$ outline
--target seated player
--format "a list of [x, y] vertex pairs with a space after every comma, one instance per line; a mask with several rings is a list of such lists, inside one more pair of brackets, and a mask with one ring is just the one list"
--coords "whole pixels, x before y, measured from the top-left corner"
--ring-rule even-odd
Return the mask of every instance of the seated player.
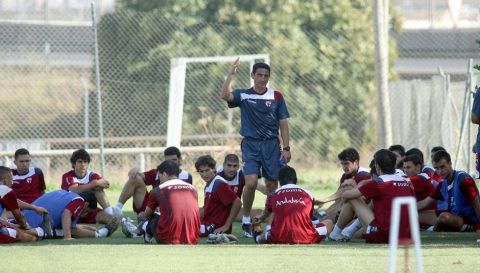
[[203, 210], [204, 214], [200, 227], [201, 235], [206, 236], [211, 233], [231, 233], [232, 229], [232, 224], [240, 209], [242, 204], [238, 196], [234, 193], [225, 179], [216, 174], [216, 161], [211, 156], [207, 155], [198, 158], [195, 164], [195, 168], [202, 178], [206, 183], [205, 190], [205, 197]]
[[[427, 174], [422, 172], [423, 166], [421, 158], [415, 154], [410, 154], [405, 157], [403, 161], [404, 171], [405, 174], [413, 185], [415, 191], [415, 195], [417, 202], [423, 200], [429, 196], [434, 192], [435, 187], [432, 182], [432, 178]], [[436, 215], [435, 211], [436, 207], [436, 203], [434, 203], [429, 209], [419, 212], [419, 221], [420, 225], [429, 226], [433, 226], [436, 221]]]
[[[254, 217], [254, 239], [256, 243], [291, 244], [308, 244], [319, 243], [331, 232], [334, 223], [328, 219], [313, 225], [312, 220], [314, 205], [314, 198], [308, 191], [296, 185], [297, 181], [296, 173], [294, 169], [288, 166], [283, 166], [279, 172], [279, 181], [281, 186], [271, 195], [267, 199], [265, 208], [262, 214]], [[273, 219], [271, 224], [271, 228], [267, 228], [266, 232], [262, 235], [259, 231], [259, 225], [267, 219], [273, 213]]]
[[[119, 219], [113, 216], [111, 222], [107, 224], [102, 228], [98, 230], [94, 227], [86, 225], [77, 224], [82, 214], [86, 214], [90, 210], [96, 209], [97, 205], [95, 194], [90, 191], [84, 191], [79, 194], [63, 190], [56, 190], [43, 195], [33, 202], [34, 205], [46, 208], [50, 216], [51, 222], [55, 237], [63, 237], [64, 240], [71, 240], [74, 238], [97, 238], [110, 236], [119, 226]], [[25, 217], [30, 226], [35, 227], [39, 226], [42, 218], [30, 211], [25, 211]]]
[[[374, 156], [375, 164], [375, 172], [378, 176], [377, 178], [360, 186], [345, 191], [342, 195], [344, 201], [339, 218], [328, 238], [335, 240], [348, 240], [342, 232], [343, 228], [349, 223], [355, 214], [365, 229], [364, 237], [367, 243], [388, 243], [392, 202], [394, 198], [404, 196], [414, 196], [414, 189], [407, 179], [395, 173], [396, 157], [390, 150], [383, 149], [376, 152]], [[402, 239], [410, 239], [410, 231], [408, 219], [408, 212], [402, 208], [400, 222], [399, 237]], [[373, 211], [361, 198], [371, 199], [373, 204]], [[352, 184], [349, 186], [356, 186]]]
[[245, 181], [244, 177], [243, 172], [240, 168], [240, 161], [237, 155], [233, 154], [226, 154], [225, 158], [222, 166], [217, 168], [217, 174], [226, 180], [232, 189], [236, 194], [240, 199], [245, 185]]
[[[157, 173], [161, 184], [151, 191], [145, 213], [145, 217], [149, 221], [141, 226], [145, 235], [145, 242], [155, 242], [161, 244], [197, 244], [200, 234], [200, 219], [197, 192], [195, 187], [177, 178], [180, 171], [179, 167], [174, 161], [163, 161], [157, 168]], [[123, 226], [125, 222], [122, 222], [122, 230], [129, 230]], [[158, 207], [159, 214], [155, 212]]]
[[[146, 187], [151, 185], [152, 189], [158, 186], [160, 182], [155, 168], [143, 173], [137, 168], [133, 168], [128, 172], [129, 179], [125, 184], [120, 195], [117, 203], [114, 209], [116, 215], [122, 215], [121, 211], [125, 203], [133, 196], [133, 211], [138, 214], [145, 211], [148, 200], [149, 193]], [[177, 147], [172, 147], [165, 148], [164, 153], [164, 159], [175, 162], [181, 167], [181, 159], [182, 159], [180, 151]], [[178, 177], [181, 180], [192, 185], [192, 178], [191, 174], [184, 170], [180, 170]]]
[[[420, 149], [416, 148], [410, 148], [405, 154], [406, 156], [413, 155], [417, 155], [420, 159], [422, 166], [421, 173], [424, 173], [428, 175], [431, 179], [432, 184], [433, 184], [435, 188], [437, 184], [442, 180], [435, 171], [435, 169], [431, 166], [426, 166], [424, 163], [424, 157], [423, 153]], [[437, 150], [432, 149], [432, 154]], [[433, 148], [438, 149], [438, 146]]]
[[437, 173], [443, 180], [437, 186], [431, 195], [418, 203], [418, 210], [421, 211], [429, 207], [437, 201], [437, 207], [441, 212], [438, 217], [434, 227], [434, 231], [476, 231], [476, 225], [480, 224], [480, 206], [478, 189], [473, 178], [465, 172], [454, 170], [452, 166], [451, 158], [448, 152], [444, 151], [438, 151], [433, 156], [432, 161]]
[[12, 170], [13, 177], [13, 181], [12, 188], [15, 192], [18, 199], [28, 203], [32, 203], [36, 199], [45, 193], [46, 186], [45, 184], [43, 172], [40, 168], [35, 168], [30, 166], [31, 158], [28, 150], [23, 148], [16, 151], [14, 157], [14, 164], [16, 165], [17, 169]]
[[397, 145], [392, 145], [387, 149], [389, 150], [394, 153], [394, 154], [396, 158], [396, 168], [398, 169], [402, 169], [403, 165], [402, 167], [401, 161], [405, 156], [405, 149], [402, 145], [396, 144]]
[[[27, 242], [37, 241], [38, 239], [51, 237], [51, 227], [49, 224], [47, 210], [42, 207], [35, 206], [17, 199], [15, 192], [11, 188], [13, 180], [11, 169], [0, 165], [0, 216], [6, 210], [10, 211], [16, 224], [12, 224], [6, 220], [0, 219], [0, 243]], [[39, 214], [41, 219], [39, 227], [32, 229], [28, 225], [20, 208], [28, 210], [32, 210], [32, 212]]]
[[371, 179], [369, 172], [369, 170], [359, 165], [360, 156], [356, 149], [352, 148], [346, 148], [338, 154], [338, 159], [342, 167], [344, 173], [340, 179], [340, 183], [338, 188], [336, 192], [330, 196], [324, 199], [319, 200], [320, 205], [328, 202], [335, 201], [326, 211], [326, 218], [331, 220], [335, 222], [340, 210], [342, 204], [341, 195], [345, 189], [342, 185], [345, 181], [352, 179], [357, 183], [359, 183], [362, 181]]
[[80, 219], [79, 223], [93, 224], [96, 223], [105, 224], [111, 222], [113, 217], [113, 210], [106, 196], [105, 189], [109, 188], [110, 183], [99, 174], [89, 170], [89, 165], [91, 161], [91, 157], [87, 151], [83, 149], [80, 149], [72, 153], [70, 160], [73, 170], [63, 174], [62, 179], [61, 189], [79, 194], [86, 191], [93, 191], [98, 202], [103, 209], [103, 210], [99, 208], [91, 211]]

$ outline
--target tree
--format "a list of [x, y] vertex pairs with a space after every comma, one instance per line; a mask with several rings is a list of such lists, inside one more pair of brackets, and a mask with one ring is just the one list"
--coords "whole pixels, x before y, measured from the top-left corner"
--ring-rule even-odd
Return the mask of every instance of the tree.
[[[206, 56], [267, 53], [271, 55], [272, 69], [272, 85], [279, 87], [286, 97], [292, 117], [303, 117], [291, 121], [295, 141], [317, 149], [316, 153], [324, 157], [332, 157], [341, 149], [348, 145], [360, 146], [374, 141], [368, 109], [373, 107], [375, 98], [374, 85], [374, 49], [370, 2], [355, 0], [296, 1], [276, 0], [232, 0], [226, 1], [172, 0], [156, 1], [122, 0], [118, 2], [119, 11], [105, 16], [100, 23], [101, 59], [101, 69], [108, 92], [117, 92], [116, 96], [121, 96], [122, 87], [116, 81], [135, 83], [135, 93], [153, 92], [152, 85], [165, 89], [156, 91], [165, 93], [168, 82], [169, 73], [159, 73], [163, 68], [168, 67], [170, 58], [182, 56]], [[186, 87], [194, 89], [201, 81], [202, 89], [186, 93], [185, 101], [194, 100], [199, 92], [207, 97], [216, 97], [228, 67], [221, 69], [217, 66], [204, 65], [189, 72]], [[225, 123], [219, 122], [209, 127], [195, 126], [197, 121], [205, 122], [205, 115], [209, 116], [211, 122], [222, 120], [225, 115], [225, 105], [219, 101], [197, 101], [201, 108], [209, 109], [209, 114], [193, 105], [186, 104], [186, 132], [195, 134], [202, 130], [212, 132], [222, 132]], [[248, 82], [248, 71], [244, 71], [237, 82]], [[158, 117], [165, 118], [166, 111], [153, 111]], [[128, 131], [133, 131], [126, 123], [122, 126]], [[166, 133], [162, 132], [145, 132], [151, 134]], [[164, 97], [160, 103], [166, 106]], [[132, 116], [140, 115], [132, 111]]]

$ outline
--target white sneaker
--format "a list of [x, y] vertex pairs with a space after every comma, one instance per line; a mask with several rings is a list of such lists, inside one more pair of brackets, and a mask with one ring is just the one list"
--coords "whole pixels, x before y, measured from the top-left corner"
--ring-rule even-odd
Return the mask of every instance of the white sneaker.
[[121, 221], [122, 232], [124, 233], [127, 238], [131, 238], [139, 237], [141, 236], [137, 234], [137, 228], [133, 223], [133, 219], [132, 221], [129, 217], [125, 218], [124, 216]]
[[349, 238], [344, 236], [341, 234], [340, 234], [337, 236], [332, 236], [332, 235], [331, 233], [328, 237], [329, 240], [332, 241], [344, 242], [349, 241]]

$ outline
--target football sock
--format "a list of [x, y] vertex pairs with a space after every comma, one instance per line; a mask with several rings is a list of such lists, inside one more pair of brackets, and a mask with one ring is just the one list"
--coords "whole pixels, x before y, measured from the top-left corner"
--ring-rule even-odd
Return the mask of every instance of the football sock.
[[38, 237], [43, 238], [45, 235], [45, 233], [43, 229], [39, 227], [33, 229], [36, 231], [36, 232], [38, 236]]
[[251, 221], [250, 216], [243, 216], [242, 219], [242, 223], [245, 224], [251, 224]]
[[110, 205], [110, 207], [104, 209], [105, 212], [110, 215], [113, 215], [113, 209]]
[[102, 228], [96, 231], [96, 238], [106, 237], [108, 233], [108, 229], [106, 228]]
[[121, 211], [124, 205], [125, 204], [123, 204], [119, 202], [116, 202], [118, 203], [114, 206], [117, 208]]
[[354, 235], [353, 234], [362, 228], [362, 225], [359, 219], [358, 218], [354, 220], [353, 223], [346, 227], [341, 233], [341, 234], [350, 238]]
[[342, 229], [338, 227], [339, 226], [335, 224], [335, 225], [332, 232], [330, 233], [330, 237], [339, 237], [341, 235]]

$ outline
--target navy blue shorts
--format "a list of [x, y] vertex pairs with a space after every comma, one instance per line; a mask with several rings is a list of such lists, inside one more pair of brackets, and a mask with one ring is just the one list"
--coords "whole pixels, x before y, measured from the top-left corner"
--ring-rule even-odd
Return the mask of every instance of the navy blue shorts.
[[261, 175], [267, 179], [273, 181], [278, 180], [278, 174], [281, 167], [280, 160], [281, 153], [278, 139], [264, 140], [257, 140], [248, 138], [244, 138], [241, 145], [242, 157], [244, 163], [243, 170], [244, 175]]

